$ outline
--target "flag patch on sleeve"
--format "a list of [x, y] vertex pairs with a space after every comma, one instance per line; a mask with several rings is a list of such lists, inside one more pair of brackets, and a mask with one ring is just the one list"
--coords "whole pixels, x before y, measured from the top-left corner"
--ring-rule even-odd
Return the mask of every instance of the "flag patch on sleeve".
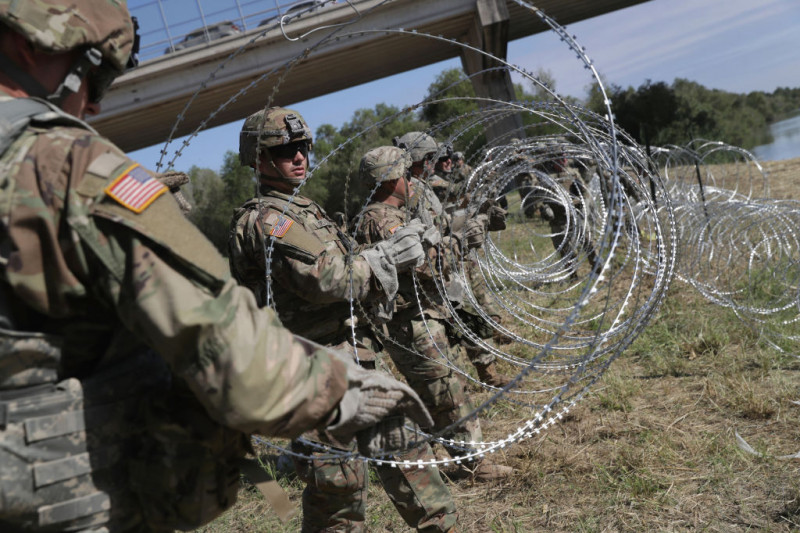
[[294, 221], [288, 218], [284, 217], [280, 217], [276, 223], [270, 231], [270, 235], [278, 238], [282, 238], [288, 231], [291, 226], [293, 225]]
[[137, 163], [125, 170], [118, 176], [104, 189], [107, 194], [125, 207], [139, 214], [162, 194], [169, 189], [152, 176]]

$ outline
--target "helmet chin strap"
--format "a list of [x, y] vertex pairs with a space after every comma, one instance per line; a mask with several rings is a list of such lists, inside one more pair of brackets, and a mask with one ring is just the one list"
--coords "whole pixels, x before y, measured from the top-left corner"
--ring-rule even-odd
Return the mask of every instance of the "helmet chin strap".
[[78, 92], [84, 79], [92, 68], [99, 67], [102, 62], [102, 54], [97, 48], [88, 48], [74, 64], [54, 93], [47, 96], [47, 100], [60, 107], [65, 99], [71, 94]]
[[291, 178], [284, 175], [280, 170], [274, 163], [271, 157], [269, 160], [269, 164], [275, 171], [278, 176], [271, 176], [260, 172], [260, 178], [267, 182], [285, 182], [295, 186], [299, 185], [304, 179]]
[[295, 186], [300, 184], [305, 178], [299, 178], [289, 177], [283, 174], [274, 163], [270, 157], [270, 164], [277, 173], [280, 179], [282, 179], [290, 183]]
[[77, 60], [55, 91], [51, 93], [36, 79], [20, 67], [4, 54], [0, 54], [0, 69], [11, 78], [29, 95], [47, 100], [60, 108], [65, 98], [71, 94], [79, 91], [83, 80], [92, 68], [98, 66], [102, 63], [102, 53], [95, 48], [90, 48], [83, 53], [81, 57]]
[[398, 192], [396, 189], [391, 192], [389, 196], [401, 200], [404, 204], [415, 194], [411, 188], [409, 180], [406, 180], [406, 184], [404, 190]]

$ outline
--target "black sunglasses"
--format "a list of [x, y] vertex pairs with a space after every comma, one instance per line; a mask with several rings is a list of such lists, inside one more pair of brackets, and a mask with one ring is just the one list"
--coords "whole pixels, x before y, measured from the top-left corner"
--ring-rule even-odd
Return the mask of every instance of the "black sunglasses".
[[274, 158], [280, 158], [293, 159], [298, 151], [302, 154], [304, 158], [308, 158], [309, 149], [309, 145], [307, 141], [298, 141], [290, 143], [271, 147], [269, 147], [270, 155]]
[[88, 96], [90, 103], [99, 103], [102, 99], [112, 83], [121, 73], [121, 72], [108, 65], [104, 62], [102, 65], [91, 70], [87, 75], [89, 92]]

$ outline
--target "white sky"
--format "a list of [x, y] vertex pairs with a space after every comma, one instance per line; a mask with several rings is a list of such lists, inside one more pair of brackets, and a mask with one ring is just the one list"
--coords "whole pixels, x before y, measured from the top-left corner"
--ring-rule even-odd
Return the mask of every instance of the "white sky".
[[[779, 87], [800, 87], [800, 0], [651, 0], [645, 3], [571, 25], [567, 29], [583, 47], [607, 83], [636, 88], [647, 80], [671, 83], [678, 77], [695, 81], [707, 87], [741, 93], [757, 90], [771, 92]], [[315, 129], [325, 122], [338, 127], [350, 119], [356, 109], [373, 107], [382, 102], [398, 106], [413, 104], [423, 99], [429, 85], [438, 73], [447, 68], [460, 67], [460, 60], [454, 59], [293, 105]], [[551, 32], [509, 42], [508, 61], [529, 71], [548, 70], [556, 81], [556, 92], [583, 98], [591, 81], [589, 72], [570, 49]], [[186, 170], [193, 165], [218, 169], [227, 150], [237, 150], [240, 121], [203, 132], [195, 139], [176, 163], [177, 169]], [[129, 155], [152, 169], [158, 159], [161, 144]]]

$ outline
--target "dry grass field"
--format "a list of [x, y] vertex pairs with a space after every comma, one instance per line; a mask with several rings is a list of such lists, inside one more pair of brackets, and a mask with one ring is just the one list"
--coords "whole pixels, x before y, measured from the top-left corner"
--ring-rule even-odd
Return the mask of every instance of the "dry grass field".
[[[800, 360], [768, 347], [729, 310], [712, 304], [689, 286], [675, 280], [657, 317], [562, 422], [532, 439], [511, 446], [498, 460], [516, 468], [515, 474], [503, 483], [475, 484], [465, 481], [448, 483], [459, 509], [459, 532], [638, 532], [642, 531], [777, 532], [800, 531], [800, 458], [779, 458], [800, 452]], [[211, 533], [300, 531], [297, 517], [283, 525], [256, 490], [243, 480], [238, 505], [201, 531]], [[771, 185], [771, 198], [800, 199], [800, 159], [765, 163]], [[375, 481], [370, 486], [368, 529], [377, 532], [409, 531]], [[516, 428], [520, 413], [509, 407], [491, 409], [482, 421], [487, 438], [500, 438]], [[288, 478], [279, 480], [298, 507], [302, 485], [295, 480]], [[737, 431], [760, 455], [748, 454], [737, 445]]]

